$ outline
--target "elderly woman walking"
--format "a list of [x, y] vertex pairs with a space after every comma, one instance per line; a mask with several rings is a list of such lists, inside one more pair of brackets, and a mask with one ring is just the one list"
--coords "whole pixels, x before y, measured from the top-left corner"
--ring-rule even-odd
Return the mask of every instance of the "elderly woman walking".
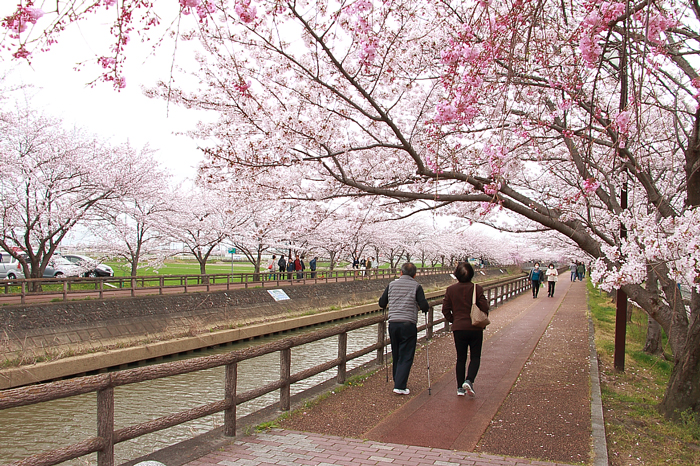
[[[473, 326], [471, 321], [470, 312], [475, 290], [476, 290], [476, 305], [487, 314], [490, 306], [481, 286], [473, 283], [474, 269], [468, 262], [460, 262], [453, 273], [459, 282], [448, 287], [443, 300], [442, 312], [446, 320], [452, 324], [452, 332], [457, 356], [455, 369], [458, 388], [457, 392], [458, 396], [463, 396], [467, 393], [471, 396], [476, 396], [473, 385], [479, 369], [483, 339], [483, 328]], [[468, 351], [470, 355], [468, 371], [466, 367]]]

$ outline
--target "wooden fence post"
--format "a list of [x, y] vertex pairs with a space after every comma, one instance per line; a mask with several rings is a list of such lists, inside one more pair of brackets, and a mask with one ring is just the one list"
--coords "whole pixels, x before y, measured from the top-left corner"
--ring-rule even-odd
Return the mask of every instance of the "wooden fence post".
[[347, 340], [348, 336], [346, 331], [338, 335], [338, 357], [340, 361], [338, 365], [337, 379], [337, 383], [344, 384], [346, 380], [346, 373], [347, 351]]
[[289, 411], [291, 402], [290, 387], [291, 363], [291, 348], [292, 347], [280, 350], [280, 378], [283, 383], [282, 387], [280, 389], [280, 409], [283, 411]]
[[104, 449], [97, 452], [97, 460], [98, 466], [114, 466], [114, 440], [113, 436], [114, 430], [114, 390], [112, 386], [97, 392], [97, 419], [98, 437], [102, 438], [106, 441], [106, 445]]
[[236, 434], [236, 410], [237, 372], [237, 363], [234, 363], [226, 365], [225, 380], [225, 399], [231, 404], [229, 408], [224, 411], [224, 436], [234, 437]]
[[26, 283], [27, 282], [23, 281], [21, 283], [21, 304], [25, 304], [26, 292]]

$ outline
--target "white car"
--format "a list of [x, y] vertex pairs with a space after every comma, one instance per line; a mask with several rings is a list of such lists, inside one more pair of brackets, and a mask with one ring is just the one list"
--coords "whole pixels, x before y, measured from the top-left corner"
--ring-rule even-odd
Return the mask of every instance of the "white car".
[[62, 256], [76, 266], [81, 269], [80, 275], [87, 277], [110, 277], [114, 276], [114, 271], [109, 265], [102, 264], [98, 261], [87, 256], [72, 254], [66, 254]]
[[22, 267], [21, 263], [15, 258], [6, 252], [2, 251], [0, 254], [0, 279], [21, 279], [25, 278]]

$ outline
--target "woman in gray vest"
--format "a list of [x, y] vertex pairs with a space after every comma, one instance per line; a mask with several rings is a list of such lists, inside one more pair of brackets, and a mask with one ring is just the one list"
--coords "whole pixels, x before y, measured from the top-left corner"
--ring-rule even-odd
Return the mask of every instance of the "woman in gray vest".
[[414, 278], [418, 268], [409, 262], [402, 264], [400, 277], [389, 284], [378, 302], [381, 308], [388, 308], [389, 333], [391, 342], [392, 360], [392, 372], [394, 383], [393, 392], [400, 395], [407, 395], [411, 392], [407, 387], [407, 382], [413, 362], [417, 340], [417, 331], [418, 309], [427, 314], [429, 307], [422, 287]]

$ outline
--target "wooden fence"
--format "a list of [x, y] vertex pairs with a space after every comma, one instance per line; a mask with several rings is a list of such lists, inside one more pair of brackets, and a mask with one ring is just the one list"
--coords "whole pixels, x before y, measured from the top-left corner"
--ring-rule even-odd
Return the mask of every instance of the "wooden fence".
[[[107, 373], [0, 391], [0, 410], [29, 405], [93, 392], [97, 392], [97, 436], [71, 445], [31, 456], [4, 466], [50, 466], [96, 452], [99, 466], [114, 466], [114, 444], [224, 411], [224, 435], [236, 436], [236, 406], [276, 390], [280, 391], [279, 408], [285, 412], [291, 408], [291, 384], [337, 367], [336, 382], [345, 383], [347, 362], [375, 351], [377, 364], [384, 364], [384, 347], [391, 343], [386, 335], [386, 322], [383, 313], [368, 318], [265, 344], [221, 354]], [[114, 430], [114, 388], [120, 386], [209, 369], [225, 365], [224, 399], [131, 426]], [[238, 364], [242, 361], [276, 352], [280, 353], [280, 376], [278, 380], [243, 393], [237, 392]], [[291, 373], [291, 348], [338, 335], [338, 357], [295, 374]], [[493, 307], [521, 293], [530, 287], [530, 281], [524, 276], [484, 285], [485, 294]], [[377, 342], [347, 355], [348, 332], [377, 324]], [[432, 306], [425, 324], [418, 327], [419, 331], [425, 330], [427, 339], [432, 338], [435, 325], [443, 324], [446, 331], [448, 326], [443, 317], [434, 320]], [[445, 291], [428, 293], [431, 305], [440, 304]]]
[[[27, 296], [40, 296], [52, 298], [56, 300], [80, 299], [91, 297], [102, 299], [106, 297], [129, 296], [133, 297], [139, 294], [160, 294], [182, 292], [192, 292], [220, 290], [235, 288], [288, 286], [298, 284], [307, 284], [340, 282], [356, 280], [389, 278], [398, 275], [399, 269], [343, 269], [331, 271], [326, 270], [298, 272], [210, 274], [202, 275], [165, 275], [126, 277], [67, 277], [44, 279], [26, 279], [4, 280], [0, 283], [0, 296], [18, 298], [20, 303], [25, 305]], [[444, 267], [431, 268], [418, 268], [418, 275], [435, 275], [453, 272], [453, 267]], [[35, 286], [40, 286], [41, 291], [31, 291]]]

